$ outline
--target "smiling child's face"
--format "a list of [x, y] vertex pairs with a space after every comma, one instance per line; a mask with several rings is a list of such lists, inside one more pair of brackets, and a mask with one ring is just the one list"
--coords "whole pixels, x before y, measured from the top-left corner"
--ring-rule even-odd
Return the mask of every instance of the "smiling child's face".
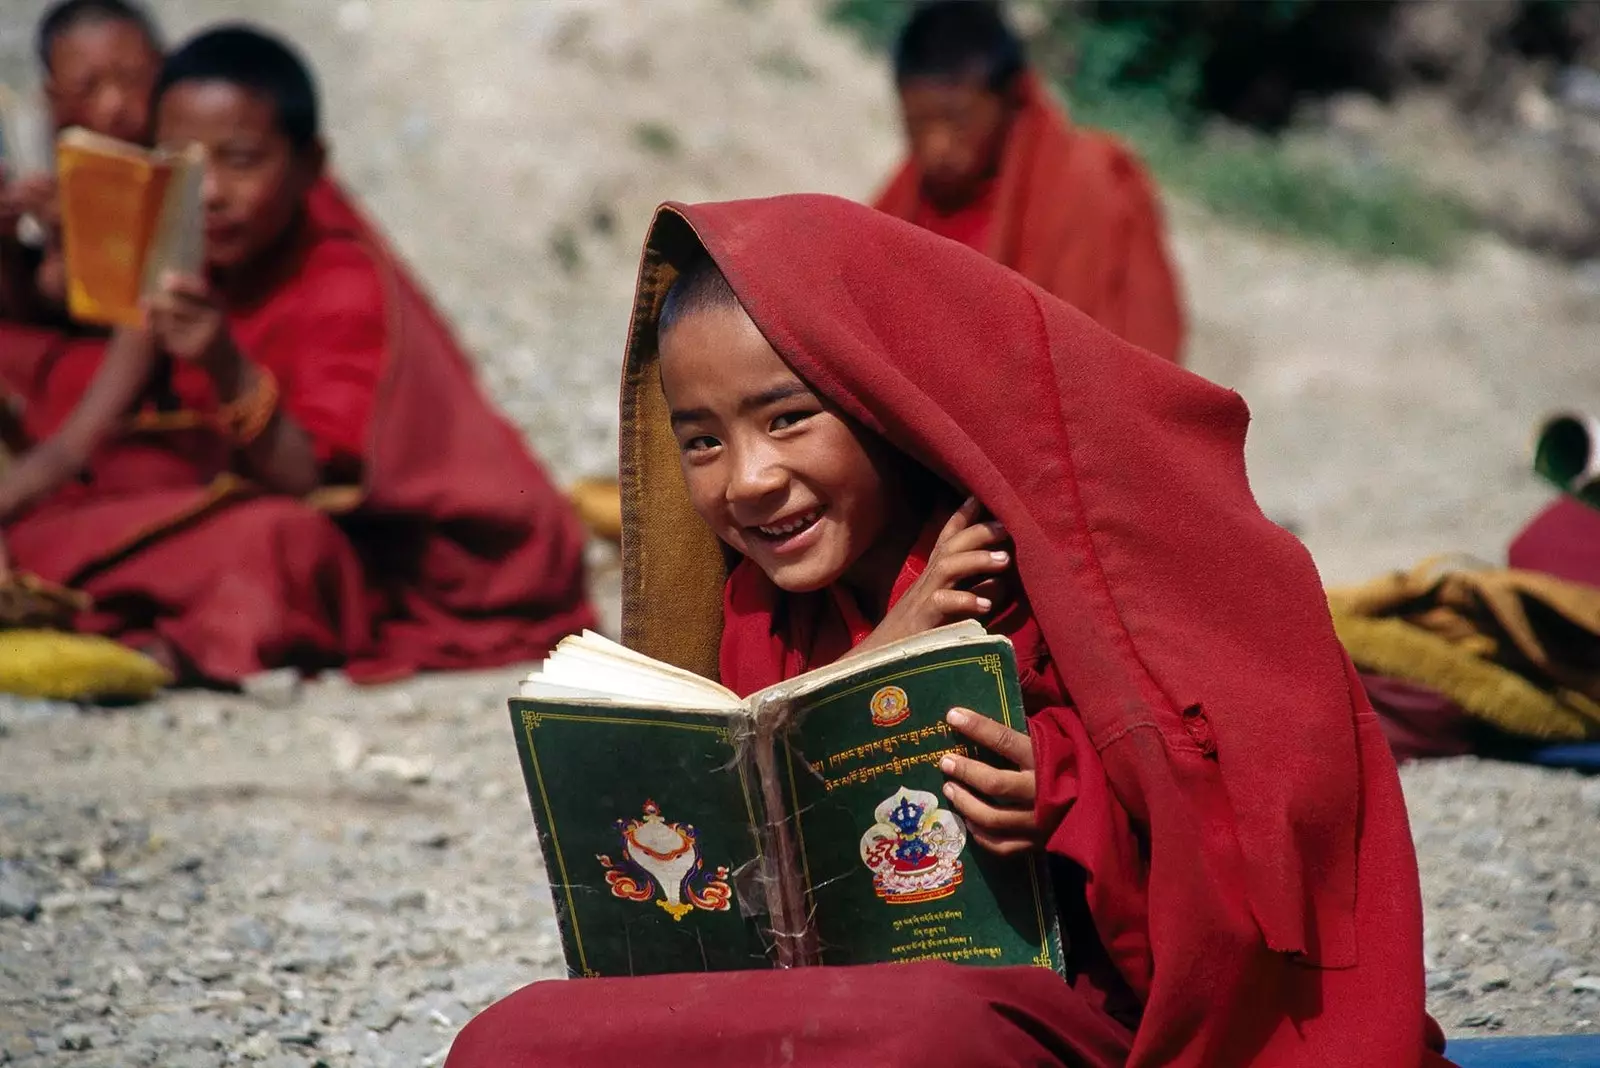
[[661, 372], [689, 495], [697, 513], [723, 541], [755, 562], [781, 589], [792, 592], [816, 591], [844, 578], [882, 541], [900, 495], [894, 452], [824, 401], [786, 365], [741, 308], [710, 306], [685, 315], [661, 339]]

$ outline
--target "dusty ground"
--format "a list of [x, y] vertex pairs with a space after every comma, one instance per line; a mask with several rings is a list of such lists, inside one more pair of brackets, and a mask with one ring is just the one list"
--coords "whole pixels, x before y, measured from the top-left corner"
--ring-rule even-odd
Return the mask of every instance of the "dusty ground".
[[[333, 682], [251, 698], [182, 693], [143, 708], [98, 714], [9, 702], [0, 713], [0, 1064], [435, 1064], [463, 1019], [494, 997], [557, 968], [558, 950], [502, 703], [517, 671], [362, 691]], [[301, 42], [321, 70], [337, 164], [457, 320], [490, 387], [562, 478], [605, 471], [613, 464], [615, 380], [638, 242], [654, 202], [811, 189], [865, 196], [895, 156], [897, 134], [882, 69], [821, 25], [802, 0], [270, 0], [162, 0], [154, 5], [175, 37], [218, 17], [258, 16]], [[1484, 239], [1450, 272], [1349, 264], [1303, 247], [1226, 229], [1178, 203], [1171, 210], [1194, 317], [1193, 368], [1244, 393], [1256, 414], [1249, 459], [1262, 506], [1302, 532], [1329, 581], [1350, 581], [1445, 550], [1498, 559], [1509, 534], [1546, 496], [1525, 472], [1530, 428], [1551, 407], [1600, 404], [1590, 366], [1600, 282]], [[1428, 909], [1430, 1005], [1451, 1033], [1600, 1030], [1600, 786], [1570, 775], [1458, 760], [1405, 772]], [[0, 19], [0, 79], [26, 76], [26, 37], [40, 0], [6, 0]]]

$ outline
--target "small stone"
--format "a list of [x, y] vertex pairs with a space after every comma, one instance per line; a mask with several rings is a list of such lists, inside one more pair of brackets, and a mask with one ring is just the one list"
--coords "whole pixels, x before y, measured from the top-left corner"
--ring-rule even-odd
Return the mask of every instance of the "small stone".
[[271, 708], [283, 708], [294, 704], [299, 696], [303, 679], [296, 669], [284, 668], [255, 674], [244, 679], [240, 686], [245, 694], [264, 706]]
[[82, 850], [75, 844], [64, 841], [54, 841], [44, 844], [40, 849], [40, 853], [46, 857], [68, 866], [74, 865], [81, 854]]
[[214, 982], [232, 976], [236, 970], [236, 965], [233, 961], [215, 960], [204, 960], [190, 964], [190, 970], [194, 976], [203, 982]]
[[8, 917], [20, 917], [31, 922], [41, 910], [41, 900], [37, 883], [18, 865], [8, 861], [0, 861], [0, 919]]
[[[301, 1057], [279, 1051], [264, 1058], [260, 1062], [258, 1068], [307, 1068], [307, 1061]], [[319, 1066], [324, 1062], [318, 1061]]]
[[1482, 991], [1491, 991], [1505, 988], [1510, 985], [1512, 977], [1508, 968], [1498, 963], [1492, 963], [1475, 969], [1469, 977], [1469, 984], [1472, 988]]
[[187, 920], [187, 912], [182, 906], [171, 902], [162, 902], [155, 910], [155, 916], [161, 921], [172, 924], [184, 924]]
[[361, 766], [368, 772], [380, 778], [385, 777], [395, 779], [405, 784], [418, 785], [427, 783], [433, 774], [433, 766], [431, 761], [425, 757], [412, 758], [394, 754], [377, 753], [367, 757]]
[[178, 1046], [207, 1051], [220, 1048], [225, 1040], [231, 1037], [230, 1030], [215, 1018], [193, 1013], [174, 1012], [151, 1015], [140, 1020], [129, 1035], [130, 1040], [167, 1048]]
[[176, 873], [193, 873], [199, 871], [205, 863], [205, 857], [198, 853], [188, 853], [183, 856], [173, 865], [171, 870]]
[[280, 970], [300, 974], [317, 975], [338, 971], [353, 965], [353, 955], [336, 942], [325, 940], [311, 943], [297, 952], [285, 955], [276, 962], [276, 967]]
[[444, 849], [450, 845], [454, 837], [449, 831], [441, 828], [435, 828], [422, 832], [413, 839], [414, 844], [423, 848], [436, 849]]
[[436, 936], [426, 932], [422, 932], [411, 936], [406, 943], [406, 951], [412, 958], [426, 958], [439, 954], [441, 946]]
[[1455, 982], [1453, 974], [1447, 971], [1434, 971], [1428, 973], [1426, 983], [1427, 990], [1434, 993], [1446, 991], [1453, 987]]
[[286, 1046], [315, 1046], [318, 1038], [322, 1038], [322, 1033], [307, 1025], [288, 1026], [274, 1036]]
[[84, 1014], [94, 1016], [104, 1016], [110, 1013], [112, 1004], [109, 998], [100, 994], [89, 994], [81, 998], [78, 1002], [78, 1006]]
[[1499, 1014], [1494, 1012], [1482, 1011], [1466, 1015], [1461, 1021], [1463, 1027], [1480, 1027], [1492, 1029], [1500, 1028], [1503, 1022]]
[[60, 1050], [79, 1051], [91, 1050], [94, 1046], [94, 1032], [86, 1026], [75, 1024], [68, 1024], [60, 1029], [57, 1034], [57, 1045]]
[[425, 909], [427, 900], [426, 892], [416, 888], [388, 890], [363, 898], [363, 903], [370, 909], [385, 914], [407, 911], [419, 911]]
[[270, 929], [259, 919], [253, 916], [243, 916], [235, 919], [228, 924], [223, 936], [225, 943], [232, 948], [241, 952], [262, 953], [272, 950], [276, 940]]
[[1557, 972], [1571, 964], [1571, 957], [1566, 953], [1553, 947], [1545, 946], [1531, 951], [1523, 956], [1519, 963], [1519, 969], [1533, 984], [1542, 985], [1550, 983]]
[[1588, 975], [1580, 975], [1571, 980], [1572, 990], [1579, 992], [1600, 994], [1600, 976]]
[[1600, 778], [1592, 778], [1585, 781], [1579, 788], [1579, 796], [1581, 804], [1588, 810], [1589, 815], [1600, 819]]
[[258, 1031], [236, 1046], [234, 1050], [244, 1058], [251, 1061], [262, 1061], [278, 1052], [278, 1045], [274, 1038], [265, 1031]]
[[356, 1022], [367, 1029], [377, 1032], [386, 1032], [403, 1019], [402, 1006], [397, 999], [381, 996], [373, 999], [356, 1012], [355, 1017]]
[[268, 977], [256, 974], [252, 974], [238, 980], [237, 985], [243, 992], [250, 996], [259, 998], [277, 996], [278, 988]]
[[335, 769], [342, 774], [349, 774], [358, 768], [366, 754], [365, 744], [361, 735], [354, 730], [342, 729], [334, 737], [332, 743], [332, 761]]
[[93, 888], [82, 891], [63, 891], [44, 896], [39, 903], [43, 911], [50, 913], [110, 906], [118, 904], [121, 899], [120, 891], [104, 888]]

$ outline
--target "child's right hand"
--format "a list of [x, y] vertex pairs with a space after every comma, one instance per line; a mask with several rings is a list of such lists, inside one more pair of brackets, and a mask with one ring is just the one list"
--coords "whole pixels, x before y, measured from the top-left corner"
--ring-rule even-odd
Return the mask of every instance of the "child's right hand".
[[969, 498], [952, 516], [939, 535], [925, 570], [894, 606], [868, 638], [853, 651], [859, 652], [878, 647], [960, 620], [979, 618], [988, 614], [1003, 586], [1000, 576], [1013, 566], [1008, 537], [1000, 522], [978, 522], [982, 507], [976, 498]]

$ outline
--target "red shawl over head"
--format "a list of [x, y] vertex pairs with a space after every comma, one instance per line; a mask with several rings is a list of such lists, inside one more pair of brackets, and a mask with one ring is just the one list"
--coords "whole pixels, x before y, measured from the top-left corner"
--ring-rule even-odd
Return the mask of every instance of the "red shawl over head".
[[[1179, 360], [1184, 336], [1184, 316], [1177, 284], [1167, 253], [1159, 203], [1141, 165], [1120, 142], [1101, 132], [1072, 127], [1034, 75], [1025, 73], [1020, 84], [1021, 103], [1006, 138], [985, 245], [980, 251], [1018, 272], [1126, 340], [1168, 359]], [[875, 206], [901, 219], [915, 220], [920, 208], [920, 172], [907, 159], [878, 198]]]
[[[1286, 1021], [1249, 1063], [1286, 1064], [1320, 1049], [1320, 1064], [1402, 1063], [1423, 1045], [1420, 893], [1396, 774], [1368, 704], [1336, 639], [1314, 564], [1300, 542], [1264, 518], [1251, 495], [1242, 454], [1248, 414], [1241, 398], [1123, 342], [1069, 305], [968, 249], [856, 204], [820, 195], [661, 209], [646, 248], [624, 383], [622, 472], [625, 518], [624, 631], [634, 648], [708, 674], [716, 669], [715, 627], [703, 638], [700, 621], [721, 616], [722, 549], [688, 508], [657, 381], [655, 319], [676, 267], [703, 247], [713, 257], [762, 333], [797, 373], [851, 416], [989, 507], [1013, 537], [1021, 581], [1095, 753], [1039, 752], [1041, 769], [1097, 762], [1144, 841], [1148, 871], [1148, 931], [1115, 929], [1110, 917], [1095, 916], [1114, 955], [1145, 938], [1151, 973], [1127, 976], [1147, 1002], [1132, 1063], [1200, 1063], [1250, 1028], [1228, 1023], [1262, 1013]], [[1256, 956], [1295, 960], [1303, 983], [1241, 979]], [[727, 624], [771, 630], [773, 619], [755, 614]]]

